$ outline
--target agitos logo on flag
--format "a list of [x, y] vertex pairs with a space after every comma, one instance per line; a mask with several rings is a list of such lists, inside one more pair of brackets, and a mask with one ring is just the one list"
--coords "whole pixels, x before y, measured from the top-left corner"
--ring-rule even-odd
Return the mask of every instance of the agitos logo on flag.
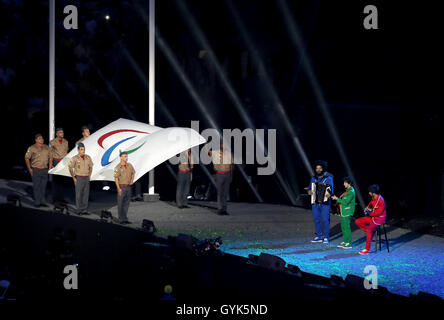
[[[129, 161], [134, 167], [136, 171], [135, 181], [161, 163], [190, 148], [206, 142], [206, 140], [196, 131], [190, 128], [173, 127], [169, 128], [162, 128], [131, 120], [125, 119], [119, 119], [96, 131], [83, 141], [87, 154], [91, 157], [94, 164], [91, 180], [103, 180], [114, 181], [114, 169], [120, 161], [119, 155], [121, 151], [126, 151], [129, 156]], [[54, 174], [70, 176], [68, 165], [70, 160], [78, 153], [77, 148], [73, 148], [60, 162], [56, 167], [49, 171], [50, 174]]]
[[[132, 136], [127, 138], [126, 138], [119, 141], [115, 143], [109, 148], [107, 149], [101, 159], [101, 163], [102, 167], [103, 167], [111, 163], [109, 160], [112, 153], [119, 145], [127, 141], [136, 137], [137, 136]], [[150, 133], [136, 130], [126, 129], [120, 129], [118, 130], [114, 130], [110, 132], [106, 133], [99, 138], [97, 142], [100, 147], [104, 149], [103, 145], [103, 141], [110, 136], [111, 136], [118, 133], [125, 132], [132, 132], [148, 134]], [[127, 150], [128, 155], [136, 151], [140, 148], [146, 143], [144, 141], [142, 144], [137, 147], [130, 150]]]

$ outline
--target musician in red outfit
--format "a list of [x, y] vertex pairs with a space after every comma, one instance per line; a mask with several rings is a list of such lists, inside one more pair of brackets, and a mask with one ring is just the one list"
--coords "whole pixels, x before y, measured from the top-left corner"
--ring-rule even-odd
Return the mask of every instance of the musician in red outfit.
[[360, 218], [355, 221], [356, 225], [363, 230], [367, 234], [366, 241], [366, 246], [364, 250], [359, 251], [359, 254], [364, 255], [368, 254], [371, 246], [372, 239], [377, 227], [385, 223], [386, 215], [386, 204], [384, 199], [380, 194], [380, 189], [378, 185], [374, 184], [369, 187], [368, 190], [371, 197], [371, 201], [365, 209], [364, 211], [367, 216]]

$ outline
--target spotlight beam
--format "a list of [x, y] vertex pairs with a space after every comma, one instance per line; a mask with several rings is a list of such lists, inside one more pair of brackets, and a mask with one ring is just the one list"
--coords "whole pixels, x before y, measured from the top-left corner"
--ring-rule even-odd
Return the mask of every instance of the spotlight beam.
[[[121, 42], [119, 42], [119, 46], [123, 53], [125, 57], [128, 61], [135, 72], [139, 79], [142, 83], [146, 87], [148, 83], [148, 79], [143, 72], [140, 66], [127, 49], [123, 46]], [[161, 106], [160, 110], [165, 114], [167, 118], [173, 126], [178, 126], [178, 124], [167, 107], [163, 102], [163, 101], [156, 92], [156, 101], [158, 101]], [[212, 176], [209, 171], [205, 166], [200, 163], [200, 165], [206, 175], [214, 186], [216, 186], [215, 182]], [[173, 170], [169, 166], [169, 164], [167, 164], [169, 171]], [[145, 9], [139, 7], [140, 11]], [[145, 21], [148, 17], [144, 17]]]
[[[197, 39], [197, 40], [202, 47], [208, 50], [209, 57], [216, 70], [216, 73], [224, 88], [240, 115], [247, 128], [256, 129], [250, 117], [246, 111], [239, 97], [230, 82], [217, 57], [214, 53], [207, 39], [202, 30], [198, 25], [193, 16], [187, 7], [184, 1], [178, 1], [177, 3], [183, 14], [181, 15], [189, 26], [193, 34]], [[282, 178], [282, 177], [277, 168], [275, 173], [278, 181], [283, 187], [287, 197], [294, 206], [296, 201], [289, 188]], [[257, 137], [259, 144], [260, 152], [268, 153], [263, 140], [261, 137]], [[296, 184], [296, 192], [299, 193], [299, 188]], [[272, 159], [273, 163], [275, 168], [274, 159]], [[243, 171], [242, 174], [246, 177]]]
[[90, 57], [89, 60], [91, 64], [92, 65], [99, 76], [104, 82], [107, 87], [108, 90], [114, 97], [119, 103], [120, 105], [125, 111], [131, 119], [136, 120], [136, 118], [134, 115], [125, 103], [121, 98], [112, 85], [104, 76], [101, 71], [96, 65]]
[[[164, 113], [168, 120], [172, 125], [177, 127], [178, 125], [177, 121], [174, 118], [168, 108], [163, 101], [160, 96], [156, 93], [156, 102], [159, 103], [160, 108], [157, 110], [161, 110], [162, 113]], [[216, 189], [216, 184], [212, 176], [206, 166], [199, 162], [200, 167], [213, 185]], [[170, 170], [170, 165], [168, 164], [167, 164], [169, 168]]]
[[365, 207], [364, 201], [355, 178], [338, 133], [329, 110], [320, 85], [314, 71], [298, 28], [294, 19], [290, 14], [289, 8], [284, 0], [278, 0], [278, 6], [284, 18], [284, 22], [286, 23], [291, 41], [297, 51], [299, 52], [303, 69], [308, 78], [313, 91], [316, 98], [317, 104], [323, 116], [334, 142], [347, 173], [355, 182], [355, 187], [357, 192], [358, 200], [361, 206]]
[[167, 59], [175, 72], [188, 91], [199, 110], [206, 120], [210, 126], [221, 132], [216, 123], [209, 114], [208, 110], [201, 99], [191, 82], [183, 71], [168, 45], [166, 43], [158, 29], [156, 29], [156, 38], [160, 49]]
[[260, 74], [264, 75], [262, 80], [265, 82], [268, 93], [274, 101], [274, 105], [277, 110], [280, 117], [283, 122], [286, 129], [293, 138], [293, 145], [300, 156], [305, 167], [310, 176], [314, 175], [313, 169], [306, 153], [304, 150], [300, 141], [292, 126], [284, 109], [281, 101], [269, 79], [269, 77], [265, 67], [249, 35], [246, 30], [240, 17], [236, 9], [231, 1], [227, 1], [228, 6], [236, 24], [237, 28], [246, 44], [249, 51], [252, 55], [254, 62], [258, 66]]
[[[138, 77], [144, 86], [147, 86], [148, 82], [148, 79], [143, 72], [140, 66], [137, 62], [125, 47], [119, 41], [119, 46], [123, 53], [125, 57], [128, 61]], [[104, 77], [98, 68], [97, 68], [93, 62], [93, 65], [101, 78], [104, 80], [108, 87], [108, 88], [113, 94], [130, 116], [133, 119], [135, 119], [133, 114], [132, 116], [125, 104], [120, 98], [120, 97], [108, 81]], [[178, 126], [178, 124], [167, 107], [163, 102], [163, 101], [156, 92], [156, 100], [161, 106], [160, 111], [165, 114], [170, 123], [174, 126]], [[200, 165], [206, 175], [209, 179], [212, 184], [216, 187], [215, 181], [209, 171], [205, 166], [200, 163]], [[170, 172], [174, 174], [173, 170], [170, 165], [171, 164], [166, 163], [167, 167]], [[178, 178], [175, 176], [176, 180]]]
[[[190, 94], [195, 102], [199, 110], [204, 116], [209, 124], [214, 128], [221, 134], [222, 132], [208, 112], [208, 109], [201, 100], [199, 95], [195, 89], [191, 82], [181, 68], [177, 60], [169, 47], [163, 38], [158, 29], [156, 29], [156, 37], [158, 45], [162, 52], [170, 63], [179, 78], [187, 89]], [[253, 192], [259, 202], [263, 202], [262, 198], [252, 184], [247, 178], [246, 180], [246, 175], [242, 167], [236, 164], [236, 166], [242, 174], [250, 188]]]
[[[291, 82], [287, 97], [289, 98], [292, 93], [293, 92], [300, 74], [301, 65], [301, 61], [300, 59], [295, 67], [295, 71], [293, 73], [294, 75]], [[315, 12], [313, 16], [312, 21], [310, 25], [308, 34], [307, 39], [310, 39], [313, 31], [316, 19], [318, 15], [320, 4], [320, 0], [316, 0], [315, 7]]]

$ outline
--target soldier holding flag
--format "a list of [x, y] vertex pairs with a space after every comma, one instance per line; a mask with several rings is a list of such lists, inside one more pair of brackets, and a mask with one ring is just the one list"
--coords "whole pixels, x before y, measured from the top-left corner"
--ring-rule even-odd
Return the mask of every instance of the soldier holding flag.
[[181, 153], [179, 157], [179, 161], [177, 177], [176, 199], [176, 203], [179, 208], [189, 208], [188, 203], [188, 196], [192, 179], [193, 163], [191, 153], [191, 149], [189, 149]]
[[56, 137], [52, 140], [50, 141], [50, 145], [53, 158], [53, 166], [55, 167], [68, 153], [68, 142], [64, 137], [64, 132], [63, 128], [57, 128], [55, 134], [56, 132]]
[[82, 138], [79, 139], [76, 143], [77, 146], [78, 144], [83, 142], [86, 138], [90, 136], [90, 130], [88, 126], [83, 126], [81, 130], [82, 130]]
[[[56, 137], [50, 141], [49, 145], [50, 145], [52, 156], [52, 161], [54, 168], [68, 153], [68, 141], [64, 137], [64, 129], [60, 127], [55, 130]], [[63, 197], [61, 189], [62, 185], [62, 181], [59, 177], [53, 176], [52, 179], [52, 196], [54, 202], [58, 200], [63, 200]]]
[[127, 214], [129, 206], [131, 199], [131, 185], [133, 184], [135, 176], [135, 170], [131, 163], [128, 162], [128, 152], [121, 152], [120, 155], [121, 162], [115, 167], [114, 172], [115, 181], [118, 193], [117, 195], [118, 209], [118, 219], [121, 224], [127, 224], [131, 223], [127, 218]]
[[84, 214], [87, 215], [88, 202], [89, 198], [90, 182], [90, 177], [92, 173], [93, 166], [93, 162], [90, 156], [85, 153], [85, 147], [83, 143], [79, 143], [77, 146], [78, 150], [78, 154], [72, 158], [69, 164], [69, 170], [72, 177], [75, 185], [76, 199], [77, 213], [80, 215]]
[[50, 149], [47, 145], [44, 145], [44, 140], [41, 134], [35, 134], [35, 144], [29, 147], [25, 155], [25, 159], [26, 165], [31, 176], [33, 184], [34, 204], [37, 207], [43, 206], [46, 207], [45, 200], [45, 195], [46, 187], [48, 179], [48, 167], [52, 170], [52, 157]]
[[230, 188], [230, 184], [232, 179], [232, 172], [234, 165], [234, 161], [231, 153], [228, 148], [224, 147], [223, 141], [221, 141], [220, 146], [218, 150], [212, 150], [208, 153], [212, 158], [214, 169], [216, 173], [217, 198], [218, 206], [218, 215], [228, 215], [227, 208], [227, 199], [229, 195]]

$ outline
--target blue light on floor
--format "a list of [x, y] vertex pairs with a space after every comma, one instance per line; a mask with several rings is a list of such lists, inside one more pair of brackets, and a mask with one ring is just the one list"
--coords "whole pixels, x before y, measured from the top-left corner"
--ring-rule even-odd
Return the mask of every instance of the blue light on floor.
[[250, 254], [258, 255], [262, 252], [279, 256], [289, 264], [297, 265], [302, 271], [328, 277], [335, 275], [344, 277], [349, 274], [365, 277], [364, 270], [365, 266], [370, 265], [376, 266], [378, 270], [378, 281], [380, 286], [387, 287], [390, 292], [407, 296], [421, 291], [437, 295], [444, 298], [444, 282], [442, 278], [444, 271], [444, 252], [443, 247], [444, 239], [426, 235], [420, 235], [411, 240], [391, 241], [390, 253], [388, 253], [383, 245], [382, 250], [374, 254], [374, 247], [368, 256], [360, 256], [357, 252], [364, 247], [364, 239], [359, 239], [353, 243], [353, 249], [345, 250], [336, 247], [338, 240], [328, 246], [323, 244], [312, 244], [308, 242], [301, 242], [301, 238], [269, 241], [224, 241], [224, 251], [230, 253], [246, 257]]

